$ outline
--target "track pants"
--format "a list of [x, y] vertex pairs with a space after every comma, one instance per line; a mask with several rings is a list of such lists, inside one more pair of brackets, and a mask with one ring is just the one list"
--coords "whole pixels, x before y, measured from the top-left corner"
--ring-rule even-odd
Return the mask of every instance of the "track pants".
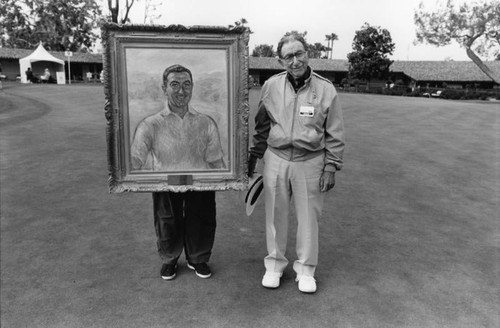
[[208, 262], [210, 257], [214, 242], [216, 227], [216, 214], [215, 191], [189, 191], [184, 193], [164, 192], [153, 192], [154, 223], [157, 239], [158, 252], [164, 263], [176, 263], [183, 250], [188, 261], [194, 264]]
[[318, 262], [318, 221], [321, 215], [324, 201], [324, 193], [320, 192], [319, 182], [324, 166], [324, 159], [322, 155], [309, 160], [300, 162], [290, 162], [279, 157], [268, 149], [264, 156], [264, 168], [263, 173], [266, 221], [266, 239], [268, 255], [263, 260], [267, 271], [282, 273], [289, 262], [285, 256], [287, 243], [289, 217], [292, 200], [294, 204], [298, 222], [296, 241], [296, 249], [297, 259], [294, 263], [293, 268], [297, 275], [313, 276]]

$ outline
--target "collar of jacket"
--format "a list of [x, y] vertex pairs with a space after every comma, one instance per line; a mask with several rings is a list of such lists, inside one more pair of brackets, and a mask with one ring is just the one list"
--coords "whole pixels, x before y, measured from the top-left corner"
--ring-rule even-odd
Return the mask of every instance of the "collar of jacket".
[[295, 92], [297, 93], [297, 92], [301, 87], [305, 85], [307, 79], [308, 80], [311, 76], [311, 68], [308, 66], [306, 71], [305, 74], [296, 81], [295, 80], [291, 75], [291, 74], [287, 72], [287, 78], [290, 82]]

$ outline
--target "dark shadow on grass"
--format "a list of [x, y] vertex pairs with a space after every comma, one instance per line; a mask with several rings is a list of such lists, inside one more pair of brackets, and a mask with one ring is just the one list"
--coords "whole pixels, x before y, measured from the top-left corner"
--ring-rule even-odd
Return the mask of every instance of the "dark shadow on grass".
[[[13, 96], [5, 91], [4, 94], [0, 111], [0, 127], [16, 125], [17, 124], [42, 117], [51, 111], [51, 108], [46, 104], [34, 99], [26, 97]], [[14, 102], [10, 100], [16, 97], [16, 104], [14, 107]]]

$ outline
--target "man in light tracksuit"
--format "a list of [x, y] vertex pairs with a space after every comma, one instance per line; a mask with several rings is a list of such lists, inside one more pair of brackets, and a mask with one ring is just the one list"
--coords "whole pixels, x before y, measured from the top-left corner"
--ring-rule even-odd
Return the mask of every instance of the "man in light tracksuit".
[[255, 132], [248, 162], [248, 174], [252, 177], [258, 157], [264, 159], [263, 177], [265, 202], [267, 255], [264, 260], [266, 271], [262, 281], [263, 286], [269, 288], [279, 287], [281, 277], [288, 261], [285, 256], [290, 207], [293, 196], [298, 223], [296, 247], [297, 259], [293, 265], [299, 290], [305, 293], [314, 293], [317, 288], [314, 276], [318, 260], [318, 221], [321, 216], [325, 193], [335, 185], [335, 173], [343, 167], [344, 135], [342, 111], [336, 90], [331, 82], [313, 72], [308, 64], [307, 45], [303, 37], [294, 31], [286, 34], [279, 42], [277, 50], [280, 62], [287, 71], [271, 77], [263, 86], [256, 119]]

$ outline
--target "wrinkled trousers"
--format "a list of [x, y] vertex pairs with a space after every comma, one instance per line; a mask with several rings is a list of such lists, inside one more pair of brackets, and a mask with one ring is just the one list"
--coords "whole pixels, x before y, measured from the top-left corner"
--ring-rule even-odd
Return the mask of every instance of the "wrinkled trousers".
[[215, 238], [216, 224], [216, 212], [215, 191], [189, 191], [184, 193], [166, 192], [153, 192], [154, 223], [157, 239], [158, 252], [163, 262], [170, 264], [176, 263], [183, 250], [188, 261], [194, 264], [208, 262], [210, 258]]
[[319, 156], [305, 161], [293, 162], [281, 158], [268, 149], [264, 156], [264, 164], [263, 177], [265, 201], [266, 225], [266, 241], [268, 254], [264, 260], [266, 271], [282, 273], [289, 262], [285, 256], [287, 245], [289, 220], [292, 198], [294, 203], [297, 220], [296, 251], [297, 259], [294, 263], [293, 268], [297, 275], [314, 276], [318, 260], [319, 245], [318, 240], [318, 221], [321, 217], [325, 194], [320, 191], [319, 183], [324, 165], [324, 156]]

